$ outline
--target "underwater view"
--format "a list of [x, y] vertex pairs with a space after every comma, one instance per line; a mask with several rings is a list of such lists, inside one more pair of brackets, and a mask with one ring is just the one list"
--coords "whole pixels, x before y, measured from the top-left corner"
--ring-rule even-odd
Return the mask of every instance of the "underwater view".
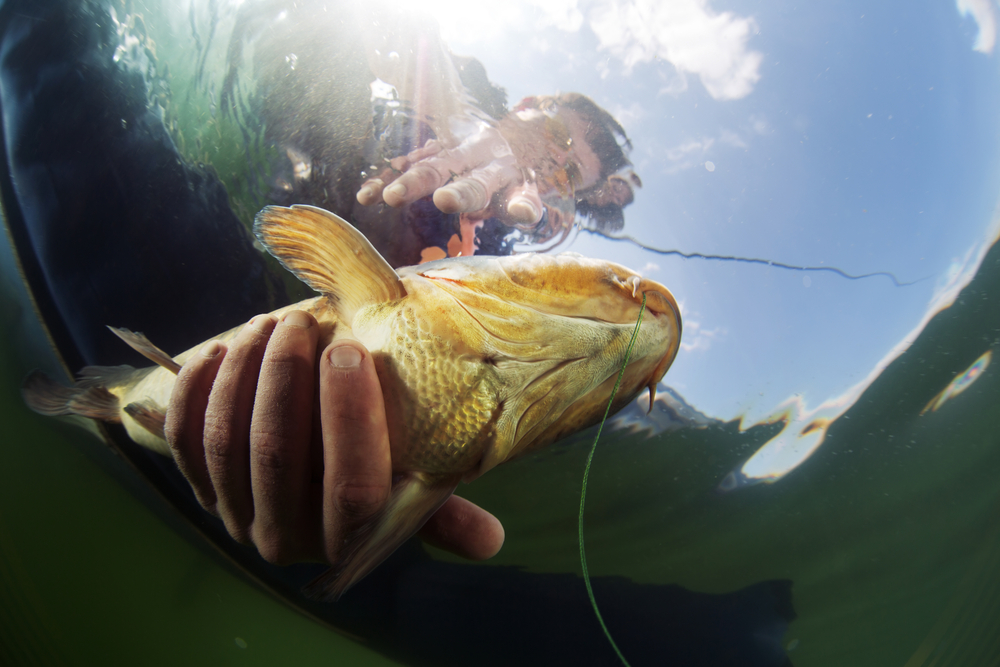
[[0, 665], [596, 665], [957, 667], [1000, 664], [1000, 361], [1000, 4], [994, 0], [788, 3], [734, 0], [423, 0], [3, 0], [0, 4], [0, 202], [5, 233], [0, 238], [0, 406], [5, 424], [0, 471]]

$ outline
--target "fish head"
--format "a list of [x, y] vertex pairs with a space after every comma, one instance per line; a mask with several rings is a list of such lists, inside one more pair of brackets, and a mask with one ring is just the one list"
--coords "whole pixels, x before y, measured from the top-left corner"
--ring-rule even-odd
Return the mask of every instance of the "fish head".
[[421, 302], [436, 335], [448, 338], [456, 351], [491, 367], [495, 375], [496, 408], [494, 434], [477, 467], [466, 476], [474, 477], [504, 461], [546, 445], [601, 420], [626, 357], [626, 351], [642, 311], [642, 321], [611, 409], [618, 411], [646, 387], [652, 392], [675, 358], [681, 338], [681, 317], [676, 301], [667, 288], [620, 265], [571, 253], [553, 255], [529, 253], [505, 257], [480, 257], [443, 259], [398, 271], [409, 297]]

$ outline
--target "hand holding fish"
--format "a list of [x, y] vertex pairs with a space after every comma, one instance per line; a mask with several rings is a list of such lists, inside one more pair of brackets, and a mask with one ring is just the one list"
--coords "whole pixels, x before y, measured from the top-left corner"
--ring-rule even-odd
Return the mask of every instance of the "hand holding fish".
[[[205, 509], [221, 517], [233, 539], [256, 547], [267, 561], [278, 564], [306, 561], [337, 562], [345, 537], [381, 510], [392, 488], [392, 469], [384, 401], [371, 356], [361, 343], [340, 340], [323, 350], [317, 367], [316, 354], [320, 328], [312, 315], [293, 309], [280, 320], [271, 315], [256, 316], [228, 345], [211, 340], [181, 368], [172, 393], [164, 431], [173, 455]], [[494, 516], [468, 501], [454, 496], [425, 523], [421, 536], [430, 543], [464, 557], [479, 560], [493, 556], [503, 544], [503, 528]], [[314, 412], [314, 396], [320, 403]]]
[[[470, 556], [486, 556], [499, 544], [501, 528], [451, 497], [459, 482], [472, 480], [500, 464], [546, 446], [603, 418], [641, 307], [646, 313], [611, 409], [618, 410], [645, 388], [652, 393], [680, 348], [681, 322], [677, 302], [665, 287], [616, 264], [572, 254], [459, 257], [393, 270], [356, 228], [328, 211], [308, 206], [270, 207], [258, 214], [254, 228], [260, 241], [283, 265], [320, 294], [220, 335], [173, 358], [142, 335], [120, 329], [111, 330], [158, 366], [150, 368], [90, 366], [70, 388], [38, 372], [28, 376], [22, 390], [28, 405], [38, 413], [54, 416], [74, 414], [121, 423], [132, 440], [159, 453], [182, 459], [181, 466], [207, 507], [214, 506], [237, 538], [253, 543], [276, 563], [313, 555], [334, 565], [305, 588], [307, 595], [335, 600], [444, 508], [429, 532], [440, 542], [465, 545]], [[361, 355], [357, 373], [343, 370], [352, 351]], [[315, 350], [324, 347], [317, 373]], [[188, 387], [173, 393], [177, 381]]]

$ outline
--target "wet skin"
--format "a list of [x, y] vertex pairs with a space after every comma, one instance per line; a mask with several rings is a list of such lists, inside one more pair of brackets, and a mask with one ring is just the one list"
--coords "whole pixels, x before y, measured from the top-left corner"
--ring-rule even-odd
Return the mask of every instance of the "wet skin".
[[[581, 174], [577, 189], [585, 189], [596, 184], [600, 177], [601, 163], [586, 141], [586, 122], [570, 108], [558, 111], [571, 139], [572, 150], [568, 151], [554, 145], [545, 128], [546, 115], [534, 108], [511, 113], [496, 126], [483, 122], [478, 131], [451, 149], [434, 139], [426, 145], [391, 161], [391, 168], [364, 183], [357, 194], [358, 201], [365, 206], [383, 202], [393, 207], [403, 206], [432, 194], [434, 203], [444, 213], [468, 213], [479, 219], [495, 215], [516, 224], [533, 225], [541, 219], [546, 177], [553, 166], [560, 168], [572, 159]], [[491, 210], [495, 198], [499, 201], [500, 210]], [[543, 191], [540, 195], [539, 180]]]
[[[304, 561], [337, 562], [344, 537], [378, 512], [388, 498], [392, 479], [388, 432], [382, 394], [372, 360], [364, 346], [353, 340], [336, 340], [324, 350], [316, 350], [320, 330], [311, 314], [292, 310], [280, 320], [271, 315], [258, 315], [227, 345], [213, 340], [184, 364], [173, 390], [165, 431], [176, 461], [205, 509], [221, 517], [233, 539], [256, 547], [265, 559], [278, 565]], [[502, 525], [492, 514], [454, 495], [428, 521], [419, 534], [428, 543], [474, 561], [490, 558], [497, 553], [505, 540]]]

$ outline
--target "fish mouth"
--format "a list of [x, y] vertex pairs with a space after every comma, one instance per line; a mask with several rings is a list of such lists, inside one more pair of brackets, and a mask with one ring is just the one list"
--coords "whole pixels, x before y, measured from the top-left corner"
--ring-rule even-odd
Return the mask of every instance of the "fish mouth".
[[679, 307], [674, 296], [666, 287], [652, 280], [633, 274], [625, 283], [632, 286], [632, 297], [641, 305], [645, 301], [645, 311], [651, 316], [659, 319], [662, 326], [670, 330], [667, 349], [645, 383], [650, 392], [650, 407], [655, 396], [655, 388], [675, 359], [679, 349], [682, 332], [682, 320]]

